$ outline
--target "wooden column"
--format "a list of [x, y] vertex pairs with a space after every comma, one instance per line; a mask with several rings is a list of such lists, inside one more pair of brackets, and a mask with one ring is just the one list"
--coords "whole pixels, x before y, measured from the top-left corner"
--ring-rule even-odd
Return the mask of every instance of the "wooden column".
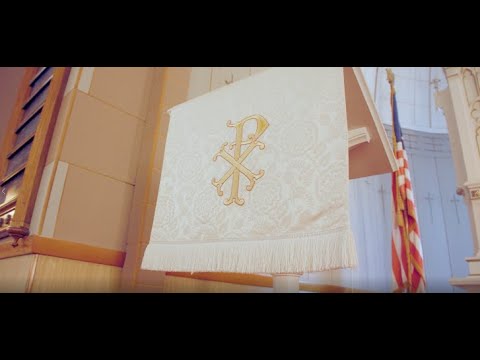
[[449, 87], [450, 88], [437, 94], [437, 105], [443, 109], [447, 121], [456, 173], [457, 185], [457, 193], [463, 196], [468, 210], [474, 244], [474, 256], [466, 258], [469, 268], [469, 276], [461, 279], [451, 279], [451, 284], [475, 292], [480, 291], [480, 84], [480, 67], [444, 67]]

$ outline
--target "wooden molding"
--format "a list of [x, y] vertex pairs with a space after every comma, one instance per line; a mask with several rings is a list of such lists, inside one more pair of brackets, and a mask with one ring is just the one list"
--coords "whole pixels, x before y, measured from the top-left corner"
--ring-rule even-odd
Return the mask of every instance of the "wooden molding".
[[13, 198], [7, 202], [1, 205], [0, 206], [0, 216], [1, 216], [9, 212], [15, 208], [16, 198], [15, 196], [14, 198]]
[[351, 150], [364, 143], [370, 143], [371, 139], [371, 137], [368, 131], [368, 127], [360, 127], [362, 128], [352, 129], [354, 130], [349, 130], [348, 135], [348, 142], [349, 150]]
[[300, 290], [303, 291], [323, 293], [369, 293], [370, 291], [365, 290], [361, 289], [349, 288], [335, 285], [331, 285], [327, 284], [324, 285], [309, 283], [300, 282]]
[[119, 267], [123, 267], [125, 259], [125, 252], [121, 251], [97, 247], [64, 240], [50, 238], [34, 235], [30, 235], [18, 241], [18, 246], [14, 247], [14, 237], [9, 237], [0, 241], [0, 259], [5, 258], [29, 254], [37, 254], [63, 258], [80, 261]]
[[121, 251], [97, 247], [64, 240], [61, 240], [33, 235], [28, 237], [32, 239], [32, 252], [36, 254], [46, 255], [93, 263], [122, 267], [125, 259], [125, 252]]
[[[221, 282], [243, 285], [263, 287], [273, 287], [273, 280], [271, 276], [266, 275], [231, 273], [207, 273], [209, 272], [199, 273], [175, 272], [167, 272], [166, 275], [201, 280]], [[300, 282], [300, 291], [316, 292], [323, 293], [364, 293], [369, 292], [364, 290], [348, 288], [334, 285], [324, 285]]]
[[7, 228], [7, 230], [10, 236], [17, 239], [26, 237], [29, 233], [29, 229], [28, 228], [24, 226], [20, 226], [16, 227], [15, 226], [11, 226]]
[[14, 257], [23, 255], [32, 254], [32, 248], [31, 239], [26, 238], [18, 242], [18, 246], [13, 246], [15, 241], [14, 237], [8, 237], [1, 240], [0, 243], [0, 259]]
[[228, 273], [217, 273], [201, 272], [197, 273], [181, 272], [167, 272], [166, 275], [168, 276], [172, 276], [188, 278], [201, 280], [222, 282], [236, 284], [253, 286], [266, 287], [273, 287], [273, 280], [271, 276], [254, 274]]

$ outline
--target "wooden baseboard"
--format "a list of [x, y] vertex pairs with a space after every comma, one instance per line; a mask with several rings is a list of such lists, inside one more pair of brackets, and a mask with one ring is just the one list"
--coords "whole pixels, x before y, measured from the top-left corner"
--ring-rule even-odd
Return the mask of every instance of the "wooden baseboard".
[[32, 235], [26, 237], [18, 242], [18, 246], [14, 247], [12, 246], [14, 239], [10, 238], [0, 240], [0, 259], [5, 258], [29, 254], [38, 254], [87, 262], [119, 267], [123, 267], [125, 259], [126, 253], [122, 251], [97, 247], [69, 241]]
[[[193, 274], [185, 272], [167, 272], [166, 275], [200, 280], [222, 282], [243, 285], [263, 287], [273, 287], [273, 280], [271, 276], [266, 275], [250, 274], [228, 273], [193, 273]], [[300, 291], [327, 293], [364, 293], [369, 292], [364, 290], [348, 288], [334, 285], [324, 285], [300, 282]]]
[[244, 285], [252, 286], [267, 287], [273, 287], [273, 282], [272, 277], [268, 276], [253, 274], [227, 273], [211, 273], [207, 272], [193, 273], [193, 274], [186, 272], [167, 272], [166, 275], [168, 276], [172, 276], [188, 278], [200, 280], [223, 282], [228, 283]]
[[30, 254], [32, 254], [32, 244], [31, 239], [26, 238], [18, 242], [18, 246], [13, 246], [14, 242], [14, 237], [8, 236], [0, 240], [0, 259]]

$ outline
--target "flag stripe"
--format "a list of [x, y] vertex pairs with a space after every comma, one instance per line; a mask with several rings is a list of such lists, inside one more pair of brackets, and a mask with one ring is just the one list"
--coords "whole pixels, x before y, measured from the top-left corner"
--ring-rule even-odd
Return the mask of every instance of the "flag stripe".
[[407, 153], [404, 147], [401, 128], [399, 122], [395, 91], [392, 84], [391, 91], [391, 99], [393, 130], [392, 138], [394, 151], [398, 166], [398, 170], [392, 174], [392, 200], [393, 211], [392, 250], [392, 273], [396, 289], [400, 291], [417, 292], [424, 292], [426, 284], [423, 263], [423, 257], [416, 209], [408, 161]]

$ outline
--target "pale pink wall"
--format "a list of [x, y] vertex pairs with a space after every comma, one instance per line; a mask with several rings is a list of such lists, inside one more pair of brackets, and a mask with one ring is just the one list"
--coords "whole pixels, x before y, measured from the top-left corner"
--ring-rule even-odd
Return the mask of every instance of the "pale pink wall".
[[17, 95], [17, 91], [25, 68], [21, 67], [0, 67], [0, 150], [3, 143], [7, 127]]

